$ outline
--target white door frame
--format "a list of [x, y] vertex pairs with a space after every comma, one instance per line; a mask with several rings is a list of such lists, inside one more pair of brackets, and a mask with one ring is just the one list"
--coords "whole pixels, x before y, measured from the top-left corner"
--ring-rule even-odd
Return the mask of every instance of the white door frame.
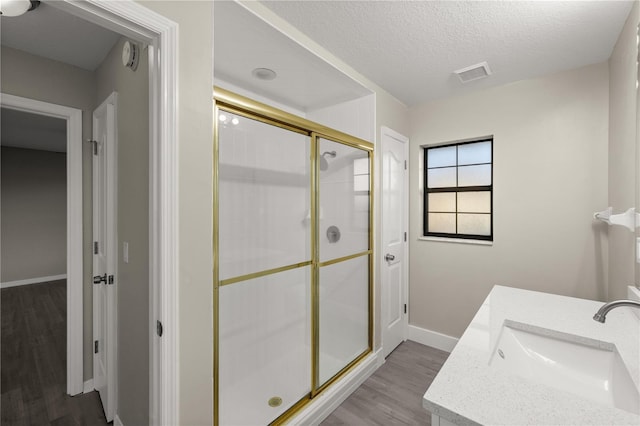
[[66, 139], [67, 219], [67, 251], [66, 255], [67, 285], [67, 394], [74, 395], [83, 392], [83, 238], [82, 185], [82, 110], [3, 93], [0, 96], [0, 103], [3, 107], [15, 110], [62, 119], [66, 121]]
[[[149, 206], [150, 218], [149, 241], [149, 319], [150, 337], [149, 406], [150, 424], [173, 425], [179, 423], [178, 391], [179, 387], [178, 331], [178, 265], [178, 141], [177, 136], [178, 24], [134, 1], [74, 0], [47, 2], [52, 6], [145, 44], [149, 47], [149, 135]], [[164, 333], [161, 339], [155, 334], [157, 319], [163, 323]]]
[[[408, 171], [409, 155], [409, 139], [405, 136], [387, 127], [381, 126], [381, 151], [383, 146], [390, 137], [404, 144], [404, 153], [407, 164], [407, 171], [404, 175], [403, 183], [404, 201], [404, 216], [403, 218], [405, 231], [408, 237], [409, 217], [409, 175]], [[407, 305], [407, 313], [403, 317], [403, 339], [406, 340], [407, 336], [409, 312], [408, 306], [409, 302], [409, 245], [408, 240], [404, 245], [404, 263], [402, 272], [403, 276], [402, 289], [404, 296], [404, 301]], [[383, 319], [381, 322], [381, 346], [384, 352], [384, 334], [385, 326], [384, 324], [386, 301], [381, 299], [381, 315]], [[379, 250], [379, 264], [383, 266], [386, 262], [384, 258], [385, 254], [384, 250]], [[386, 293], [384, 290], [382, 280], [381, 282], [381, 298], [386, 298]], [[384, 230], [384, 222], [385, 218], [383, 216], [380, 223], [382, 237]], [[380, 169], [382, 172], [382, 158], [380, 158]], [[384, 197], [381, 188], [380, 199]]]

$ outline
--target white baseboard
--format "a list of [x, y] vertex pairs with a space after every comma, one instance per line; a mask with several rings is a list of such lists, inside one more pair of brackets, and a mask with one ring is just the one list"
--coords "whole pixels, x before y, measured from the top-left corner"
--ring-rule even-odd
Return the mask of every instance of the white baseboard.
[[386, 361], [386, 359], [383, 354], [384, 347], [377, 350], [375, 353], [377, 358], [377, 365], [376, 369], [381, 367]]
[[362, 362], [344, 377], [336, 382], [315, 398], [311, 404], [290, 420], [289, 424], [294, 425], [318, 425], [327, 417], [372, 374], [376, 371], [380, 364], [381, 366], [380, 357], [384, 363], [383, 351], [380, 349], [362, 360]]
[[0, 283], [0, 288], [8, 288], [18, 286], [33, 284], [52, 281], [60, 280], [68, 278], [66, 274], [51, 276], [32, 278], [28, 279], [20, 280], [5, 282]]
[[91, 392], [95, 390], [94, 383], [93, 379], [88, 379], [90, 380], [85, 381], [83, 385], [83, 393], [87, 394], [85, 393]]
[[113, 425], [114, 426], [124, 426], [121, 420], [117, 414], [114, 416]]
[[450, 336], [426, 329], [411, 325], [409, 325], [407, 329], [407, 339], [415, 342], [448, 352], [451, 352], [457, 343], [459, 339]]

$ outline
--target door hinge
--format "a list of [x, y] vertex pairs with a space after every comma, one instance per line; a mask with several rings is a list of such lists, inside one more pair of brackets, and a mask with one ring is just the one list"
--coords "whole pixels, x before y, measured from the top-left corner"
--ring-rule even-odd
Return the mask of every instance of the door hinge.
[[95, 241], [94, 244], [94, 254], [98, 254], [99, 250], [99, 246], [97, 241]]
[[407, 170], [407, 160], [404, 160], [404, 169]]
[[404, 240], [406, 243], [407, 239], [407, 232], [404, 232]]
[[92, 145], [92, 149], [93, 155], [98, 155], [98, 141], [92, 139], [88, 139], [85, 141], [89, 143]]
[[163, 327], [162, 323], [158, 320], [156, 322], [156, 331], [158, 336], [161, 337], [162, 337], [163, 333]]
[[114, 275], [109, 275], [108, 278], [108, 284], [114, 284]]
[[404, 304], [404, 314], [408, 313], [407, 312], [407, 304]]
[[94, 342], [94, 353], [98, 353], [99, 344], [97, 340], [95, 341]]

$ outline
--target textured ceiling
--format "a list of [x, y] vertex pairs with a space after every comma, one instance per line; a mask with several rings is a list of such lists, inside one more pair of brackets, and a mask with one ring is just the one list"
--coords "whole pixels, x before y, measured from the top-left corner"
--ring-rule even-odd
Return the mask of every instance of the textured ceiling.
[[24, 112], [7, 108], [1, 108], [0, 120], [1, 124], [1, 145], [7, 147], [12, 147], [59, 152], [66, 152], [66, 120]]
[[[608, 59], [632, 5], [630, 1], [329, 1], [262, 1], [267, 7], [357, 70], [407, 104], [413, 105], [479, 88], [489, 87], [600, 62]], [[490, 77], [463, 85], [452, 72], [457, 70], [486, 60], [494, 74]]]
[[94, 71], [104, 59], [121, 35], [119, 35], [82, 19], [59, 10], [43, 1], [38, 8], [21, 16], [15, 17], [0, 17], [1, 44], [39, 56], [77, 66], [89, 71]]

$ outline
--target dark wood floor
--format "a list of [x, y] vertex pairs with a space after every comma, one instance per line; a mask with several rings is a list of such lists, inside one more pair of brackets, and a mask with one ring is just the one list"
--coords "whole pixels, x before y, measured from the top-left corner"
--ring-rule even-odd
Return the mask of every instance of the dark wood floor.
[[351, 395], [328, 417], [321, 424], [325, 426], [342, 425], [356, 426], [373, 425], [387, 426], [394, 425], [431, 425], [430, 415], [422, 406], [422, 396], [448, 357], [448, 353], [410, 341], [406, 341], [390, 354], [385, 363]]
[[8, 288], [0, 290], [0, 346], [0, 390], [1, 394], [0, 421], [1, 426], [44, 425], [107, 425], [98, 395], [96, 391], [72, 397], [66, 395], [66, 280]]

